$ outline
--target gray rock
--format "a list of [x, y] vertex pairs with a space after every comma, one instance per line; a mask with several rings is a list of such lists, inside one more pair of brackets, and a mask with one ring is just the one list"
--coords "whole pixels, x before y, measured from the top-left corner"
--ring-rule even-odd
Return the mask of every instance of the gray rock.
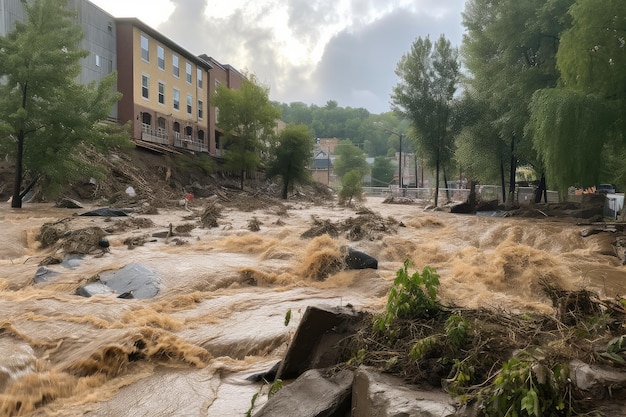
[[457, 417], [465, 414], [460, 413], [456, 402], [446, 393], [442, 391], [423, 391], [414, 386], [407, 385], [399, 378], [381, 374], [361, 366], [355, 373], [352, 397], [352, 417]]
[[93, 282], [80, 287], [76, 290], [76, 294], [85, 297], [89, 297], [97, 295], [106, 295], [111, 294], [111, 295], [115, 293], [113, 289], [99, 282]]
[[35, 283], [40, 283], [47, 282], [48, 280], [52, 278], [60, 275], [60, 273], [51, 270], [47, 268], [42, 266], [37, 269], [34, 279]]
[[124, 267], [116, 271], [109, 271], [105, 272], [100, 275], [100, 281], [107, 286], [113, 289], [117, 294], [132, 293], [134, 298], [151, 298], [157, 295], [159, 291], [160, 279], [151, 269], [139, 264], [129, 264]]
[[584, 391], [591, 391], [595, 392], [599, 390], [603, 390], [607, 387], [614, 389], [626, 388], [626, 373], [622, 371], [618, 371], [614, 369], [601, 367], [594, 365], [590, 365], [578, 360], [573, 360], [570, 364], [570, 376], [574, 384], [580, 389]]
[[83, 208], [83, 205], [79, 202], [75, 200], [68, 198], [61, 198], [56, 204], [57, 207], [62, 208], [75, 208], [73, 209], [79, 208]]
[[290, 345], [280, 366], [276, 377], [280, 379], [293, 379], [310, 369], [318, 369], [325, 368], [338, 364], [340, 353], [336, 346], [339, 342], [357, 331], [363, 315], [356, 312], [352, 309], [347, 307], [310, 307], [305, 311]]
[[350, 414], [351, 393], [354, 374], [350, 371], [344, 370], [326, 377], [324, 371], [316, 370], [310, 370], [301, 375], [296, 381], [277, 392], [253, 417], [293, 416], [304, 417], [343, 417]]

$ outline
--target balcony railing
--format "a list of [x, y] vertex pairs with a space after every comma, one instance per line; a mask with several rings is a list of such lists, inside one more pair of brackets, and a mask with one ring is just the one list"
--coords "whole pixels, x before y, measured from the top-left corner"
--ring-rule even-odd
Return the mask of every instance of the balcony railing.
[[158, 128], [153, 130], [150, 125], [146, 124], [142, 124], [141, 139], [144, 141], [166, 145], [170, 145], [169, 140], [167, 133], [164, 129]]
[[201, 152], [208, 152], [208, 148], [206, 144], [197, 139], [195, 139], [191, 136], [187, 135], [183, 135], [181, 136], [179, 132], [175, 132], [174, 146], [177, 147], [194, 151]]

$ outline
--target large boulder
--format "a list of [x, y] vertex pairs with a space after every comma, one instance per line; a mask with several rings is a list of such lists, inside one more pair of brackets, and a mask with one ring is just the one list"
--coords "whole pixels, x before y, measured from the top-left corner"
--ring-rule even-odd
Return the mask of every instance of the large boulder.
[[106, 271], [100, 275], [100, 282], [113, 290], [118, 294], [131, 294], [135, 298], [152, 298], [158, 294], [160, 285], [160, 277], [150, 269], [140, 264], [129, 264], [124, 267], [115, 271]]
[[268, 401], [253, 417], [294, 416], [303, 417], [344, 417], [350, 413], [352, 386], [354, 376], [352, 371], [344, 370], [336, 373], [326, 370], [310, 370], [303, 374], [291, 384], [283, 388], [274, 395]]
[[344, 259], [347, 269], [357, 270], [362, 269], [378, 269], [378, 261], [373, 257], [369, 255], [359, 251], [349, 248], [348, 253]]
[[455, 417], [469, 415], [460, 411], [457, 403], [446, 393], [442, 391], [421, 391], [418, 387], [406, 385], [400, 378], [385, 375], [361, 366], [355, 373], [352, 396], [352, 417], [387, 417], [410, 416], [419, 417]]
[[306, 310], [294, 335], [293, 339], [279, 368], [276, 377], [280, 379], [293, 379], [310, 369], [320, 369], [336, 365], [340, 360], [340, 353], [337, 346], [340, 341], [353, 334], [358, 330], [363, 314], [359, 313], [348, 307], [314, 307], [310, 306]]

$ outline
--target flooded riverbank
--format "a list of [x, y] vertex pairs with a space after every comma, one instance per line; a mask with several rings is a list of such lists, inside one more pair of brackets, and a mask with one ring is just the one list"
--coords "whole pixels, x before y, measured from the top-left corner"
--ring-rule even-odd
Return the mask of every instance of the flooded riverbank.
[[[312, 216], [336, 222], [359, 216], [354, 210], [330, 204], [318, 205], [302, 201], [288, 201], [284, 206], [245, 212], [225, 206], [216, 228], [202, 229], [184, 208], [161, 209], [157, 215], [130, 214], [134, 218], [149, 218], [154, 225], [147, 228], [128, 228], [108, 234], [109, 252], [87, 255], [69, 267], [61, 265], [47, 266], [59, 275], [38, 285], [33, 281], [40, 262], [53, 254], [53, 249], [42, 249], [36, 238], [42, 224], [66, 219], [73, 230], [90, 227], [112, 230], [115, 218], [73, 216], [86, 211], [28, 204], [21, 210], [0, 207], [4, 232], [0, 238], [0, 309], [3, 313], [0, 340], [3, 352], [10, 352], [0, 362], [0, 415], [125, 415], [132, 408], [132, 415], [244, 415], [259, 387], [244, 378], [279, 361], [307, 305], [352, 305], [358, 309], [377, 311], [384, 307], [386, 294], [397, 271], [408, 256], [418, 269], [429, 264], [441, 275], [440, 297], [455, 305], [550, 313], [553, 307], [539, 286], [542, 279], [565, 289], [585, 288], [607, 297], [626, 294], [626, 270], [612, 253], [611, 237], [603, 234], [582, 238], [581, 227], [563, 220], [478, 217], [428, 211], [417, 205], [384, 205], [381, 198], [369, 198], [363, 205], [384, 218], [393, 218], [400, 227], [362, 240], [352, 241], [344, 234], [305, 239], [300, 236], [312, 226]], [[113, 271], [135, 263], [150, 269], [159, 277], [158, 295], [151, 299], [123, 299], [109, 294], [87, 298], [75, 295], [76, 289], [107, 271]], [[309, 269], [317, 266], [325, 254], [338, 252], [345, 245], [378, 258], [378, 269], [339, 271], [321, 281], [310, 278]], [[145, 239], [145, 244], [131, 247], [123, 242], [169, 230], [169, 225], [195, 225], [186, 235]], [[210, 202], [196, 199], [191, 208], [199, 211]], [[253, 217], [261, 224], [258, 232], [248, 230]], [[288, 327], [283, 324], [287, 309], [294, 313]]]

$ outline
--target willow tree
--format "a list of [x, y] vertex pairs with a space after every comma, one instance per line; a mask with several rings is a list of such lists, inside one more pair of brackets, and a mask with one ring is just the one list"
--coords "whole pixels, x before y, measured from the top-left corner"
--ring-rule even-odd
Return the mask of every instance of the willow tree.
[[231, 89], [220, 84], [212, 100], [212, 104], [219, 109], [219, 119], [217, 124], [224, 132], [225, 143], [224, 148], [225, 168], [240, 174], [240, 187], [243, 191], [246, 172], [255, 172], [261, 163], [261, 156], [267, 152], [269, 146], [275, 138], [275, 128], [280, 115], [279, 109], [272, 105], [269, 100], [269, 88], [259, 85], [253, 75], [244, 80], [239, 89]]
[[451, 160], [454, 151], [453, 138], [449, 133], [449, 126], [451, 106], [459, 81], [459, 65], [457, 49], [451, 47], [450, 41], [443, 35], [433, 44], [427, 36], [424, 40], [420, 37], [413, 43], [409, 52], [403, 56], [397, 65], [396, 73], [400, 80], [394, 88], [391, 96], [393, 109], [409, 120], [415, 133], [414, 138], [418, 144], [418, 148], [435, 172], [436, 181], [434, 203], [438, 205], [438, 196], [440, 169]]
[[503, 145], [498, 149], [506, 149], [508, 155], [506, 164], [509, 170], [509, 196], [513, 195], [515, 187], [516, 168], [519, 163], [537, 165], [537, 156], [532, 147], [532, 141], [527, 138], [525, 129], [530, 117], [528, 107], [535, 90], [554, 87], [560, 77], [556, 67], [556, 55], [559, 49], [560, 33], [571, 24], [567, 11], [574, 0], [467, 0], [462, 22], [466, 28], [462, 49], [465, 65], [469, 72], [468, 83], [479, 100], [490, 106], [484, 114], [487, 122], [492, 125]]
[[130, 145], [127, 134], [117, 127], [98, 123], [108, 117], [113, 105], [121, 96], [114, 91], [116, 74], [105, 77], [99, 84], [81, 85], [76, 81], [81, 69], [80, 60], [87, 56], [88, 52], [79, 48], [83, 35], [81, 27], [74, 22], [75, 13], [66, 9], [66, 0], [21, 0], [27, 16], [26, 22], [17, 22], [15, 28], [0, 40], [0, 151], [10, 156], [15, 162], [15, 177], [13, 187], [12, 208], [21, 208], [24, 195], [38, 183], [42, 186], [43, 194], [54, 197], [62, 187], [74, 179], [84, 176], [97, 176], [103, 173], [81, 152], [86, 145], [104, 148], [116, 145]]
[[626, 138], [626, 52], [626, 2], [619, 0], [607, 0], [599, 8], [594, 0], [577, 0], [570, 10], [573, 25], [563, 33], [557, 57], [557, 64], [561, 74], [560, 84], [555, 88], [545, 89], [536, 92], [531, 103], [532, 117], [528, 127], [534, 138], [534, 145], [543, 158], [549, 175], [556, 180], [559, 189], [563, 194], [572, 184], [584, 187], [598, 184], [604, 164], [603, 151], [606, 147]]

